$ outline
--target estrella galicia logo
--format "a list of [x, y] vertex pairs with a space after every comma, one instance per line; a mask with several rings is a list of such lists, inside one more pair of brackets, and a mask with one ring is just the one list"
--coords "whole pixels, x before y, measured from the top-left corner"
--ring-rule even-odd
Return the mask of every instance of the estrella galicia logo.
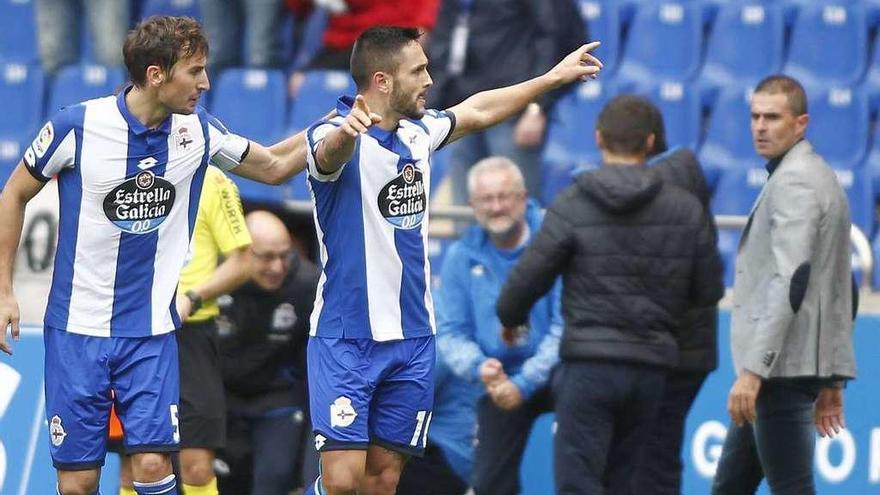
[[106, 195], [103, 202], [103, 208], [106, 216], [111, 222], [125, 232], [136, 234], [142, 234], [151, 232], [159, 227], [169, 215], [174, 202], [176, 193], [173, 185], [163, 178], [157, 176], [149, 170], [145, 170], [138, 173], [115, 188]]
[[378, 205], [382, 216], [396, 228], [405, 229], [412, 229], [418, 227], [422, 222], [426, 208], [426, 197], [423, 179], [423, 173], [412, 164], [406, 164], [400, 174], [383, 187], [378, 196]]

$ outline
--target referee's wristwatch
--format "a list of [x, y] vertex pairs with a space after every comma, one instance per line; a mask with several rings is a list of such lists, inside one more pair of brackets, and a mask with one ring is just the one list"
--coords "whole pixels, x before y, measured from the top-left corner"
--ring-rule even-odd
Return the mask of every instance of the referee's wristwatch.
[[185, 296], [190, 300], [191, 304], [191, 313], [194, 313], [200, 309], [202, 305], [203, 301], [202, 297], [198, 293], [193, 290], [189, 290], [185, 292]]

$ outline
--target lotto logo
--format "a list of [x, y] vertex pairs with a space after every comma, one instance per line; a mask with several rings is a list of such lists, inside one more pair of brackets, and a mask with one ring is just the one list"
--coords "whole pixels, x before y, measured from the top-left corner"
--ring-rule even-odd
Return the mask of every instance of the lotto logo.
[[325, 445], [326, 441], [326, 437], [318, 433], [315, 437], [315, 447], [316, 451], [320, 451], [323, 446]]

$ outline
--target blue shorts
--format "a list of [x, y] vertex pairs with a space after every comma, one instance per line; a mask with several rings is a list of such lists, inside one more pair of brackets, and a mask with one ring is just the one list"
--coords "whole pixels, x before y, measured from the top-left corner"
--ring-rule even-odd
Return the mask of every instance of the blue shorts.
[[115, 398], [116, 411], [123, 426], [126, 453], [177, 451], [179, 442], [178, 413], [179, 380], [177, 344], [174, 333], [142, 338], [100, 337], [85, 336], [47, 327], [44, 331], [46, 415], [49, 429], [50, 451], [54, 466], [62, 470], [87, 470], [103, 465], [107, 444], [110, 410]]
[[380, 342], [367, 339], [351, 339], [310, 337], [308, 347], [308, 376], [312, 425], [315, 433], [315, 446], [318, 451], [341, 450], [364, 450], [372, 443], [408, 455], [422, 456], [432, 415], [434, 387], [435, 345], [433, 335], [396, 341]]

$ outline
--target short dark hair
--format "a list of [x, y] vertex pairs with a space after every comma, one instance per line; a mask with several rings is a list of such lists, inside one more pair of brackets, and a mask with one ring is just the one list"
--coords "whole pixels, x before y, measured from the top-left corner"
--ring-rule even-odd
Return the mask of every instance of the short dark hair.
[[191, 17], [153, 16], [141, 22], [129, 32], [123, 48], [124, 61], [131, 81], [140, 88], [146, 84], [146, 69], [151, 65], [159, 66], [164, 72], [169, 72], [177, 61], [197, 55], [208, 55], [208, 41], [199, 23]]
[[604, 106], [597, 119], [596, 128], [602, 138], [605, 148], [610, 152], [630, 155], [651, 152], [646, 147], [647, 137], [655, 131], [655, 116], [651, 102], [640, 96], [626, 94], [615, 97]]
[[758, 84], [754, 92], [757, 93], [778, 94], [780, 93], [786, 96], [790, 110], [796, 116], [805, 115], [808, 110], [807, 100], [804, 88], [797, 80], [789, 76], [777, 74], [765, 78]]
[[410, 43], [418, 41], [422, 34], [419, 29], [390, 26], [379, 26], [367, 29], [358, 38], [353, 47], [350, 62], [350, 71], [359, 91], [366, 90], [374, 73], [380, 71], [392, 73], [396, 70], [400, 62], [397, 56], [402, 48]]
[[652, 131], [655, 136], [654, 145], [652, 149], [648, 151], [648, 156], [654, 156], [666, 152], [669, 148], [666, 135], [664, 119], [661, 110], [656, 105], [649, 101], [652, 115]]

